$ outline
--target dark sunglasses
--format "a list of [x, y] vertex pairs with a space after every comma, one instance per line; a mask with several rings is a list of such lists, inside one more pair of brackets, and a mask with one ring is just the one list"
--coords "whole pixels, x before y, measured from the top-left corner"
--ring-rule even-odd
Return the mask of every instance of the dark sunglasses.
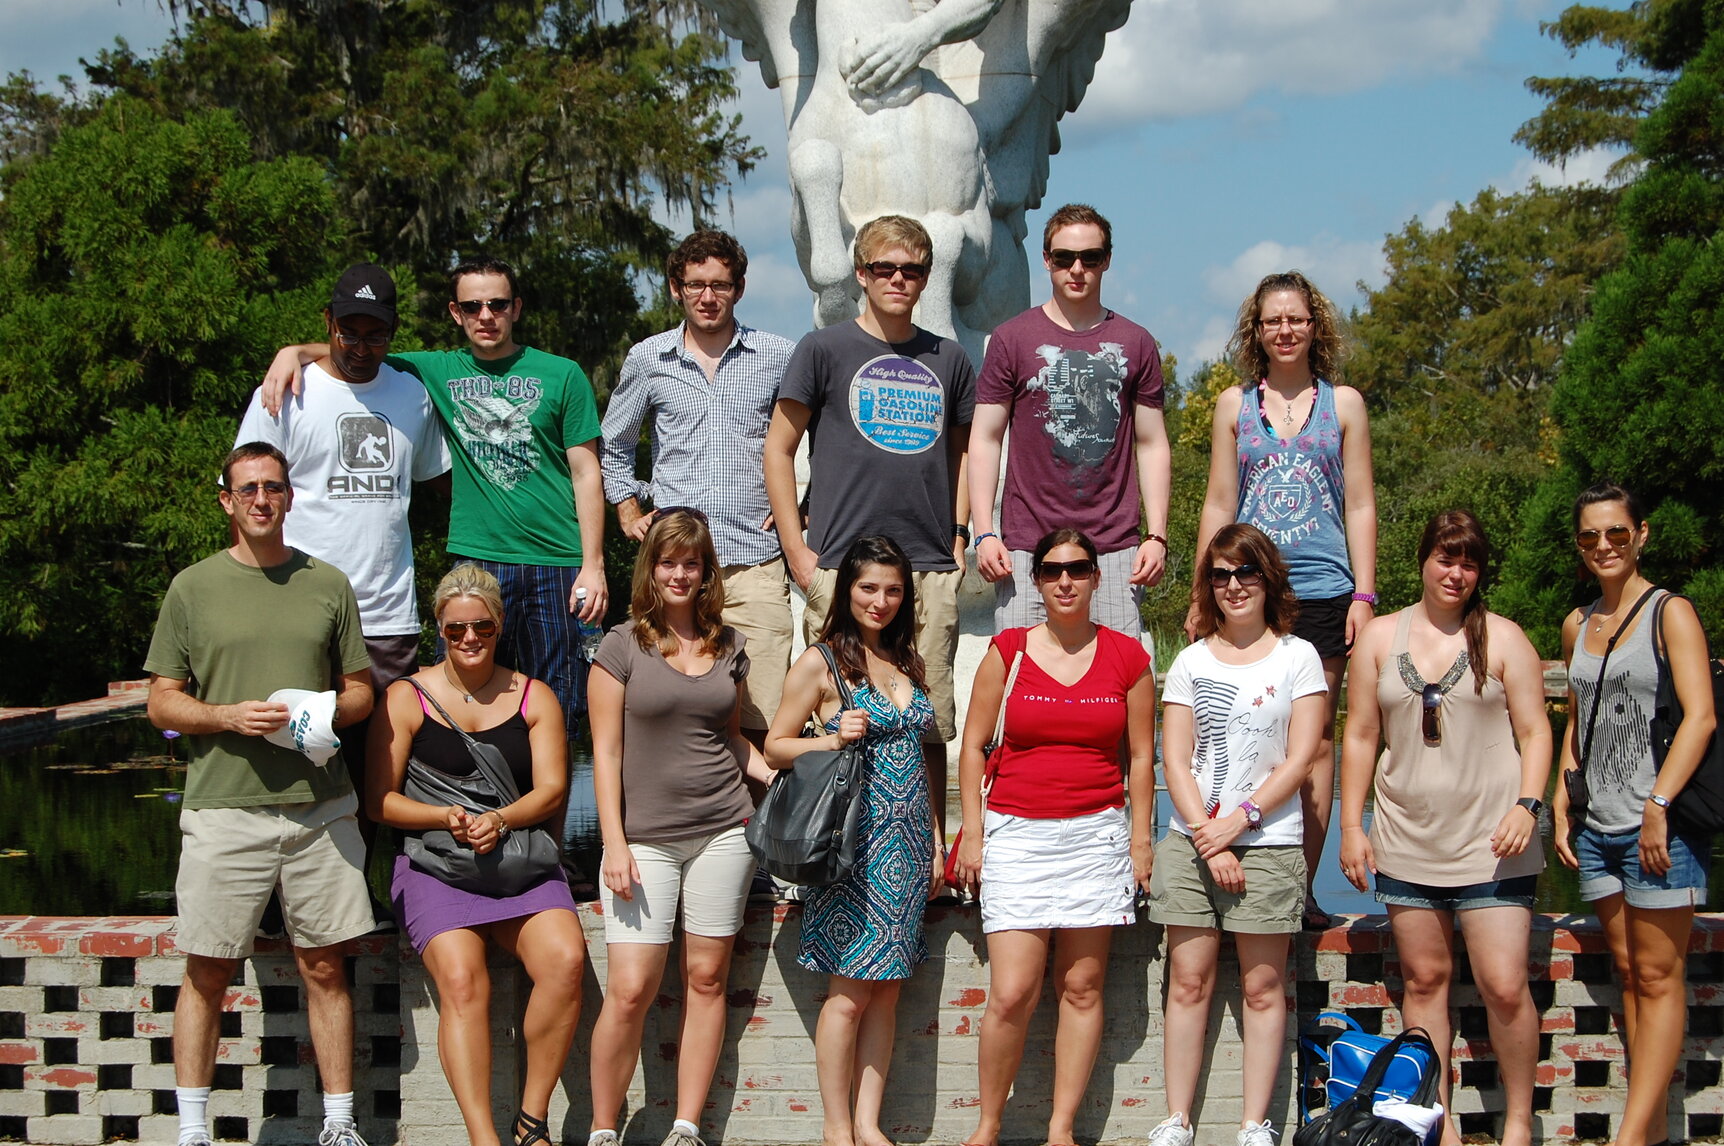
[[673, 506], [655, 509], [655, 522], [672, 515], [683, 514], [693, 518], [705, 526], [709, 525], [708, 519], [704, 512], [691, 506]]
[[1260, 567], [1250, 563], [1245, 563], [1235, 568], [1211, 567], [1208, 572], [1208, 579], [1212, 588], [1221, 589], [1227, 587], [1230, 580], [1236, 580], [1241, 587], [1251, 587], [1261, 584], [1263, 580], [1263, 573]]
[[1426, 684], [1421, 692], [1422, 714], [1422, 728], [1424, 743], [1428, 746], [1437, 746], [1441, 744], [1441, 731], [1438, 716], [1443, 693], [1441, 687], [1436, 684]]
[[484, 308], [489, 308], [492, 313], [499, 314], [506, 312], [513, 302], [513, 298], [496, 298], [487, 300], [462, 300], [454, 303], [463, 314], [470, 316], [477, 316]]
[[889, 280], [895, 275], [901, 273], [907, 282], [916, 282], [924, 280], [929, 272], [929, 265], [924, 263], [910, 263], [902, 264], [884, 261], [876, 261], [864, 264], [864, 269], [875, 278]]
[[1057, 269], [1068, 269], [1079, 260], [1086, 269], [1097, 269], [1108, 259], [1110, 252], [1104, 248], [1091, 248], [1080, 251], [1073, 251], [1065, 249], [1052, 249], [1044, 252], [1046, 259]]
[[441, 629], [444, 639], [451, 642], [463, 639], [466, 631], [470, 628], [475, 636], [482, 640], [489, 639], [497, 635], [499, 625], [493, 620], [487, 619], [465, 622], [452, 621], [443, 623]]
[[1622, 550], [1627, 548], [1634, 533], [1628, 526], [1611, 526], [1603, 531], [1589, 529], [1575, 532], [1575, 542], [1581, 551], [1589, 552], [1597, 547], [1601, 539], [1606, 540], [1613, 549]]
[[1064, 562], [1043, 561], [1036, 569], [1036, 579], [1043, 581], [1057, 581], [1063, 573], [1069, 575], [1074, 581], [1086, 579], [1094, 575], [1096, 571], [1096, 563], [1088, 558]]

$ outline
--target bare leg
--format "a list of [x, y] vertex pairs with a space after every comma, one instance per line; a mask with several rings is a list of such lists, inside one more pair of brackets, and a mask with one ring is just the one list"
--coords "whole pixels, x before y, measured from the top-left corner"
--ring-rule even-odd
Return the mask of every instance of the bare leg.
[[589, 1055], [592, 1102], [591, 1130], [616, 1129], [619, 1112], [639, 1058], [646, 1010], [657, 994], [668, 959], [668, 944], [611, 942], [607, 944], [607, 972], [602, 1005], [591, 1035]]
[[1242, 1037], [1243, 1045], [1243, 1122], [1260, 1123], [1267, 1118], [1271, 1096], [1282, 1064], [1287, 1008], [1285, 989], [1285, 967], [1291, 936], [1287, 934], [1233, 934], [1240, 964], [1243, 996]]
[[520, 1111], [541, 1120], [547, 1116], [550, 1097], [564, 1067], [580, 1014], [585, 960], [585, 938], [574, 913], [564, 909], [550, 909], [522, 919], [493, 924], [493, 934], [500, 944], [521, 961], [533, 984], [523, 1016], [521, 1033], [527, 1052]]
[[225, 993], [240, 965], [240, 960], [188, 954], [181, 985], [174, 1008], [173, 1047], [176, 1085], [184, 1087], [203, 1087], [211, 1085], [219, 1036], [220, 1018]]
[[815, 1056], [823, 1113], [822, 1146], [855, 1146], [851, 1108], [858, 1046], [858, 1032], [863, 1016], [869, 1007], [878, 984], [830, 974], [828, 985], [828, 997], [821, 1010], [815, 1032]]
[[1328, 687], [1326, 717], [1321, 731], [1319, 745], [1308, 776], [1301, 788], [1301, 805], [1303, 813], [1303, 848], [1306, 864], [1306, 913], [1319, 908], [1311, 891], [1321, 860], [1330, 820], [1334, 791], [1335, 749], [1334, 732], [1346, 663], [1345, 658], [1327, 658], [1322, 661], [1325, 680]]
[[306, 989], [308, 1023], [324, 1092], [337, 1094], [350, 1093], [353, 1089], [352, 1057], [354, 1029], [352, 1001], [343, 958], [344, 944], [312, 948], [295, 948], [296, 962]]
[[486, 961], [485, 937], [472, 929], [457, 929], [438, 934], [427, 944], [422, 959], [437, 988], [439, 1008], [438, 1057], [462, 1116], [472, 1146], [495, 1146], [499, 1140], [492, 1118], [490, 1080], [492, 1059], [489, 1026], [490, 983]]
[[684, 932], [683, 943], [684, 1008], [678, 1059], [676, 1117], [697, 1125], [706, 1102], [723, 1045], [727, 1014], [726, 985], [736, 938], [698, 936]]
[[1526, 908], [1506, 906], [1459, 912], [1473, 977], [1486, 1008], [1492, 1048], [1502, 1080], [1506, 1108], [1500, 1146], [1530, 1146], [1532, 1139], [1532, 1108], [1539, 1040], [1539, 1018], [1528, 986], [1527, 969], [1532, 913]]
[[1634, 980], [1634, 970], [1630, 949], [1627, 910], [1623, 894], [1617, 893], [1592, 903], [1610, 950], [1618, 981], [1621, 985], [1621, 1000], [1623, 1012], [1622, 1038], [1626, 1054], [1632, 1055], [1637, 1029], [1637, 1001], [1631, 987]]
[[1681, 1054], [1686, 1017], [1685, 960], [1693, 916], [1693, 908], [1642, 909], [1629, 906], [1626, 910], [1629, 947], [1634, 978], [1625, 982], [1624, 996], [1629, 995], [1631, 982], [1637, 1014], [1634, 1035], [1630, 1048], [1628, 1091], [1614, 1146], [1638, 1146], [1666, 1140], [1665, 1109], [1673, 1074]]
[[[1453, 914], [1446, 911], [1390, 904], [1387, 908], [1404, 981], [1402, 1013], [1404, 1027], [1420, 1026], [1430, 1034], [1440, 1062], [1439, 1100], [1451, 1111], [1451, 1062], [1453, 1039], [1449, 1010], [1449, 999], [1453, 970], [1452, 938]], [[1447, 1117], [1443, 1132], [1443, 1146], [1458, 1146], [1460, 1139], [1453, 1117]], [[1520, 954], [1524, 979], [1525, 951]], [[1462, 913], [1463, 921], [1477, 912]], [[1527, 1105], [1530, 1117], [1530, 1092]]]
[[1054, 942], [1054, 990], [1060, 1006], [1055, 1041], [1055, 1070], [1053, 1104], [1047, 1139], [1052, 1144], [1074, 1144], [1073, 1129], [1076, 1113], [1088, 1085], [1099, 1048], [1103, 1026], [1102, 999], [1113, 927], [1103, 927], [1060, 930]]
[[1051, 936], [1047, 930], [1026, 931], [1008, 930], [987, 934], [989, 991], [978, 1042], [979, 1109], [977, 1126], [965, 1142], [989, 1146], [998, 1140], [1004, 1108], [1021, 1063], [1029, 1023], [1038, 1002]]
[[892, 1146], [880, 1127], [879, 1121], [895, 1037], [896, 1011], [902, 980], [876, 982], [868, 1005], [861, 1017], [857, 1033], [854, 1061], [854, 1099], [853, 1132], [857, 1146]]
[[1167, 929], [1168, 941], [1167, 970], [1168, 989], [1164, 1023], [1164, 1082], [1169, 1114], [1191, 1114], [1203, 1063], [1210, 1001], [1214, 987], [1220, 948], [1220, 931], [1213, 929], [1170, 925]]

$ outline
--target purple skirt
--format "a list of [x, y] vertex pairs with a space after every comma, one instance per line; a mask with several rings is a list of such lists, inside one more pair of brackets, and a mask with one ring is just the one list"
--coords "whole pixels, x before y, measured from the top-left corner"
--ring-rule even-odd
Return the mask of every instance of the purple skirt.
[[391, 894], [394, 913], [416, 951], [422, 954], [429, 942], [443, 932], [527, 917], [548, 910], [563, 909], [573, 912], [577, 909], [565, 877], [557, 873], [513, 896], [491, 897], [454, 888], [413, 866], [404, 853], [395, 858]]

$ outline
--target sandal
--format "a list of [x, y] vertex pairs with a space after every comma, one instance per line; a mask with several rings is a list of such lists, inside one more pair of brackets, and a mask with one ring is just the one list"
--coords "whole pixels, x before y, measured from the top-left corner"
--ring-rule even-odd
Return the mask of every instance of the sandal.
[[543, 1143], [547, 1146], [552, 1146], [547, 1120], [530, 1115], [523, 1110], [518, 1112], [514, 1123], [513, 1138], [515, 1146], [531, 1146], [535, 1143]]

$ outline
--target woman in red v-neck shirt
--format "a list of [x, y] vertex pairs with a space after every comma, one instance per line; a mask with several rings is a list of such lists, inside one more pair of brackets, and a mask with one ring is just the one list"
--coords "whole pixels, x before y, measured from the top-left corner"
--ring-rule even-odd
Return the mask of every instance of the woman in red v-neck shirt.
[[[1033, 552], [1032, 575], [1047, 607], [1046, 623], [1000, 632], [978, 669], [965, 726], [959, 781], [964, 827], [955, 873], [969, 886], [979, 883], [990, 970], [989, 998], [979, 1044], [980, 1120], [966, 1143], [989, 1146], [997, 1142], [1003, 1109], [1018, 1069], [1050, 950], [1059, 1009], [1052, 1111], [1046, 1140], [1053, 1144], [1073, 1143], [1073, 1120], [1089, 1079], [1100, 1041], [1105, 971], [1113, 926], [1135, 921], [1134, 888], [1147, 886], [1151, 867], [1155, 690], [1151, 660], [1139, 641], [1090, 621], [1091, 598], [1100, 579], [1094, 542], [1077, 530], [1060, 529], [1043, 537]], [[1002, 741], [990, 758], [984, 750], [1004, 701], [1006, 714]], [[1129, 772], [1121, 782], [1121, 741], [1129, 746]], [[983, 772], [993, 775], [984, 812]]]

